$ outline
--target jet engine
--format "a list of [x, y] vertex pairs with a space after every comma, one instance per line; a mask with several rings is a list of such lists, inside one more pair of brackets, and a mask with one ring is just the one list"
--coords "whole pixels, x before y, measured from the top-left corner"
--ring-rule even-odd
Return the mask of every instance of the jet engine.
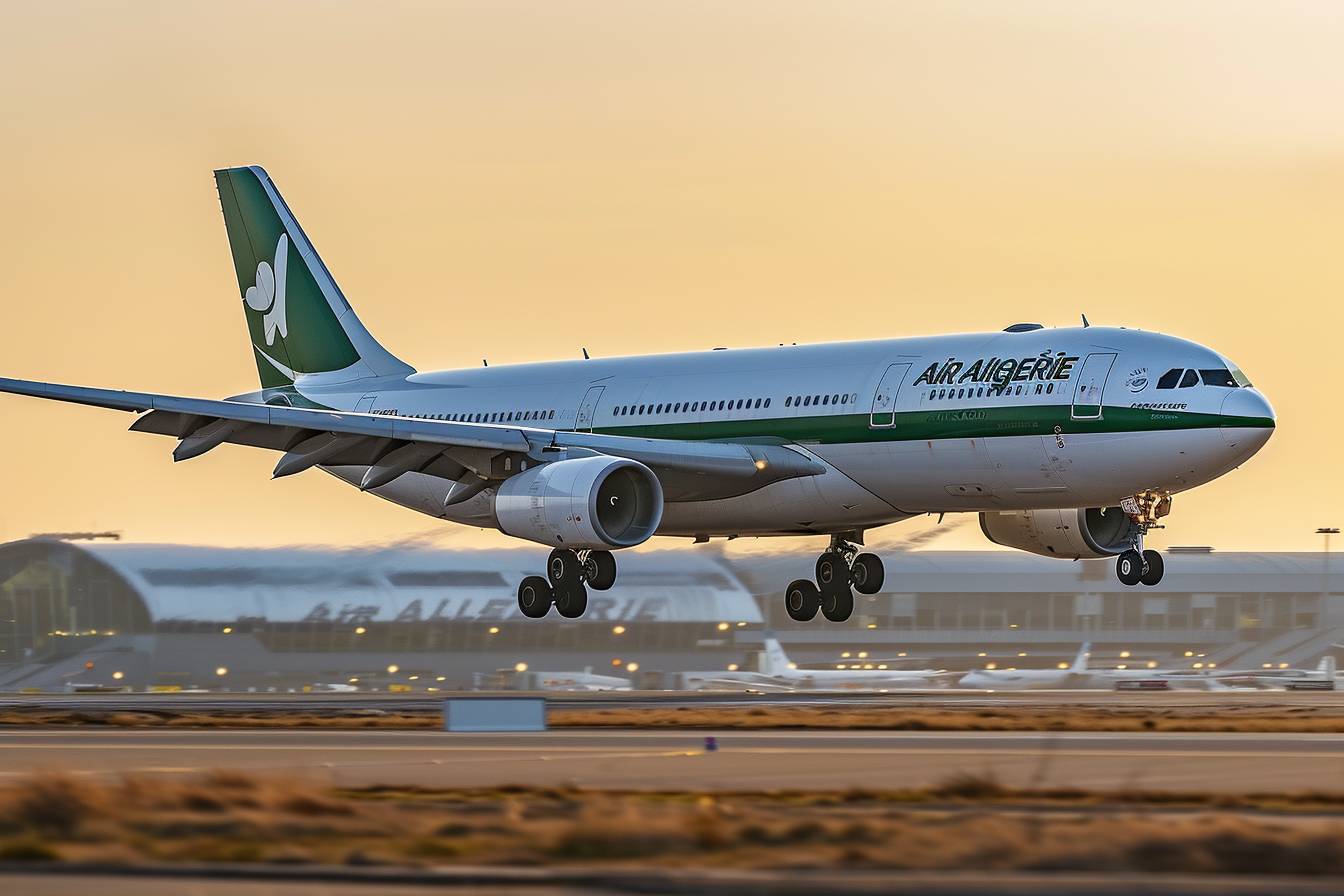
[[1139, 528], [1120, 507], [1102, 508], [1031, 510], [980, 513], [980, 524], [984, 535], [993, 543], [1045, 556], [1067, 559], [1103, 558], [1117, 555], [1132, 547]]
[[532, 468], [506, 479], [498, 488], [493, 505], [499, 528], [509, 535], [556, 547], [603, 550], [636, 546], [651, 537], [662, 520], [664, 494], [657, 478], [647, 466], [631, 460], [600, 455], [549, 462]]

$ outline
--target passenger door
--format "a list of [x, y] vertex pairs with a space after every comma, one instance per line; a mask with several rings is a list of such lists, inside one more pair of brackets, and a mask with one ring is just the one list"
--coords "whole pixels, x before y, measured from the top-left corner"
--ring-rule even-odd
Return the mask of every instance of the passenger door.
[[1076, 383], [1071, 412], [1072, 420], [1101, 419], [1104, 390], [1108, 376], [1117, 357], [1116, 353], [1091, 353], [1085, 360]]
[[902, 384], [911, 367], [911, 363], [895, 363], [887, 367], [875, 390], [870, 415], [870, 428], [892, 427], [895, 421], [895, 410], [897, 397]]
[[582, 432], [592, 432], [593, 422], [597, 405], [604, 390], [604, 386], [593, 386], [587, 390], [578, 410], [575, 423], [575, 431]]

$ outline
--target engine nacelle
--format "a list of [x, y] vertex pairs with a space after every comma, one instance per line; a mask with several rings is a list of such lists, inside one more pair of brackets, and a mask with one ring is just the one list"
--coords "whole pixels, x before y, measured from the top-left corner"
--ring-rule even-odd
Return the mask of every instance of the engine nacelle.
[[1045, 556], [1067, 559], [1103, 558], [1117, 555], [1131, 547], [1139, 529], [1119, 507], [1104, 508], [1029, 510], [980, 513], [980, 522], [983, 533], [993, 543]]
[[663, 494], [660, 483], [650, 468], [631, 460], [606, 456], [592, 456], [545, 463], [511, 477], [500, 484], [493, 504], [499, 528], [509, 535], [556, 547], [603, 550], [636, 546], [651, 537], [662, 520]]

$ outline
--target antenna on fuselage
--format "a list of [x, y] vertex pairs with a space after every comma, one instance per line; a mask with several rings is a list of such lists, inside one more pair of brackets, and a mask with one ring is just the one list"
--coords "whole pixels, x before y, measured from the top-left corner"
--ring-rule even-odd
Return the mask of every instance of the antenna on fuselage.
[[1085, 313], [1081, 314], [1082, 322], [1082, 326], [1085, 328], [1090, 327], [1090, 323]]
[[589, 353], [586, 347], [582, 347], [582, 353], [585, 360], [591, 359]]
[[483, 358], [482, 360], [483, 366], [484, 367], [488, 367], [488, 359]]

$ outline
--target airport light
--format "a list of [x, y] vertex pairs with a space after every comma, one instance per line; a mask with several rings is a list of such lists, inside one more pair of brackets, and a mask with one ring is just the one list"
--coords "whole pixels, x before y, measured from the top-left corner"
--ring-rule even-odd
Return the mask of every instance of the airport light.
[[848, 651], [843, 651], [840, 657], [845, 659], [850, 658], [852, 652]]
[[746, 627], [747, 623], [744, 621], [740, 621], [736, 623], [736, 627], [741, 628]]
[[1207, 667], [1211, 669], [1216, 668], [1217, 664], [1217, 663], [1213, 662], [1209, 662], [1208, 664], [1207, 662]]
[[527, 671], [528, 667], [528, 663], [523, 662], [516, 663], [514, 668], [515, 672], [521, 673]]
[[1019, 652], [1017, 657], [1026, 657], [1028, 656], [1027, 652]]
[[500, 633], [500, 628], [497, 626], [491, 626], [488, 631], [489, 634], [494, 635]]
[[1280, 662], [1279, 665], [1279, 669], [1287, 669], [1290, 665], [1286, 662]]
[[795, 671], [798, 667], [796, 662], [790, 661], [788, 664], [788, 668]]
[[897, 654], [898, 657], [906, 657], [907, 653], [904, 651], [902, 651]]
[[869, 663], [868, 664], [864, 664], [863, 669], [867, 670], [871, 670], [874, 668], [873, 664]]
[[354, 629], [354, 634], [359, 635], [365, 634], [367, 630], [366, 627], [361, 625]]
[[[1124, 670], [1128, 668], [1127, 664], [1118, 664], [1116, 668], [1119, 670]], [[1066, 664], [1061, 663], [1061, 668], [1067, 668]]]
[[411, 681], [415, 681], [419, 680], [420, 676], [418, 675], [412, 675], [407, 678]]
[[395, 664], [390, 664], [386, 670], [389, 675], [396, 675], [399, 671], [399, 666]]
[[221, 666], [215, 669], [216, 676], [221, 677], [225, 676], [229, 673], [227, 667]]
[[1119, 657], [1125, 659], [1129, 659], [1132, 653], [1128, 650], [1124, 650], [1119, 653]]
[[989, 662], [991, 663], [987, 663], [985, 668], [988, 670], [993, 670], [997, 668], [997, 664], [993, 662]]
[[735, 663], [732, 663], [727, 666], [727, 671], [732, 672], [737, 672], [739, 669], [739, 665]]
[[727, 622], [720, 622], [717, 626], [717, 631], [727, 631], [730, 627]]
[[977, 657], [983, 658], [987, 656], [987, 652], [979, 652]]
[[1194, 652], [1190, 650], [1188, 650], [1184, 652], [1184, 656], [1188, 658], [1193, 656]]
[[837, 670], [843, 670], [847, 669], [847, 665], [845, 664], [837, 664], [836, 667]]
[[1262, 664], [1262, 668], [1267, 669], [1271, 669], [1273, 665], [1273, 664], [1269, 662], [1266, 662]]
[[623, 660], [620, 658], [612, 658], [611, 663], [612, 667], [619, 667], [623, 664]]
[[1200, 662], [1196, 662], [1191, 665], [1195, 669], [1200, 669], [1204, 667], [1204, 663]]
[[233, 633], [233, 628], [230, 626], [226, 626], [222, 628], [222, 633], [227, 635]]
[[1157, 668], [1158, 664], [1155, 660], [1151, 660], [1147, 662], [1147, 668], [1152, 669]]
[[112, 678], [115, 680], [122, 680], [124, 677], [124, 673], [121, 671], [114, 671], [112, 674]]
[[632, 673], [638, 671], [640, 665], [636, 662], [631, 662], [626, 664], [626, 671]]
[[[1069, 665], [1067, 662], [1060, 662], [1057, 664], [1057, 668], [1063, 670], [1067, 669]], [[1123, 666], [1119, 667], [1123, 669]]]
[[878, 627], [875, 622], [871, 622], [866, 625], [866, 628], [870, 630], [874, 630]]
[[625, 626], [617, 624], [612, 629], [612, 633], [615, 635], [623, 635], [626, 631]]
[[355, 684], [359, 683], [359, 677], [352, 677], [348, 679], [348, 684]]
[[879, 670], [886, 670], [888, 669], [888, 665], [886, 664], [879, 664], [878, 667]]
[[865, 659], [869, 656], [867, 651], [860, 651], [857, 655], [859, 659]]
[[446, 676], [440, 675], [441, 676], [436, 676], [436, 681], [438, 682], [442, 682], [446, 681]]

